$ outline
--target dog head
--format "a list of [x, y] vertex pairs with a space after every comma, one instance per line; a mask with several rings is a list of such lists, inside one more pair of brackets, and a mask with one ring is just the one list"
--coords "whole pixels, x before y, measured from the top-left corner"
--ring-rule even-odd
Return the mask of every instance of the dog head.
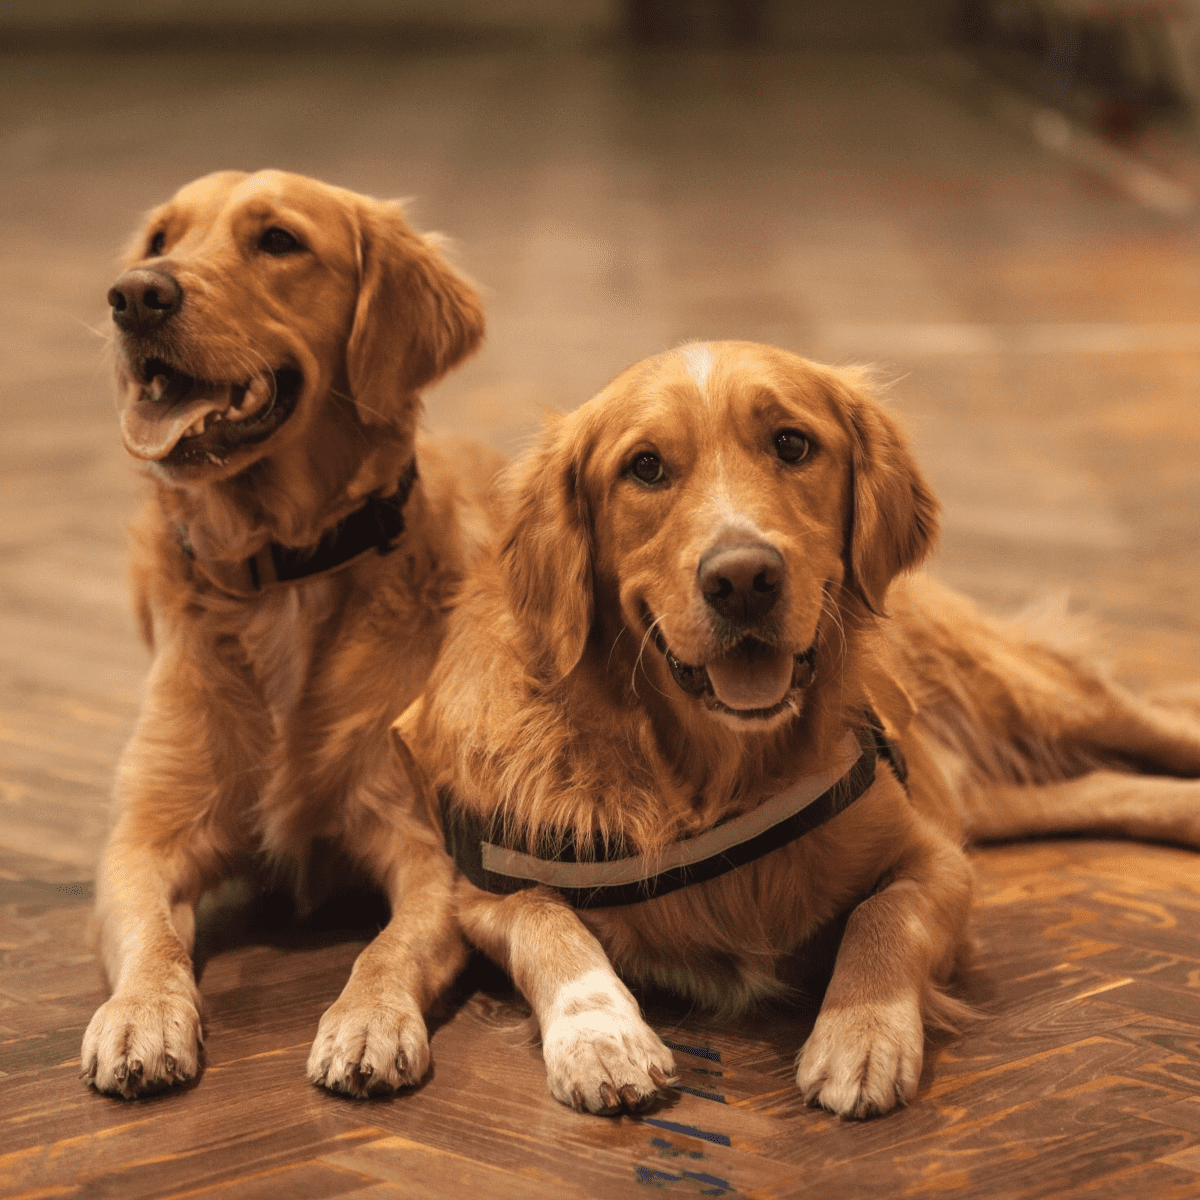
[[834, 371], [777, 349], [746, 343], [691, 344], [632, 367], [574, 414], [554, 421], [517, 476], [513, 525], [504, 556], [511, 606], [560, 678], [575, 668], [590, 640], [608, 657], [625, 637], [657, 689], [679, 705], [700, 706], [723, 724], [746, 730], [774, 728], [798, 711], [804, 690], [847, 628], [880, 614], [891, 579], [922, 561], [936, 535], [937, 506], [894, 419], [864, 390], [862, 373]]
[[115, 325], [121, 425], [125, 447], [162, 482], [182, 485], [229, 478], [299, 442], [319, 438], [332, 461], [342, 439], [348, 461], [375, 437], [399, 436], [411, 443], [417, 414], [417, 392], [473, 350], [483, 335], [483, 316], [476, 293], [444, 260], [435, 242], [412, 231], [397, 207], [303, 177], [278, 171], [224, 172], [196, 180], [150, 214], [108, 296]]

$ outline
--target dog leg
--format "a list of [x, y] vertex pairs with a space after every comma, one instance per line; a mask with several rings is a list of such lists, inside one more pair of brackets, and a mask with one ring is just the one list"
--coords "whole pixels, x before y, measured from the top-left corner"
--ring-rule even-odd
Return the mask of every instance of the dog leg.
[[969, 908], [972, 875], [965, 855], [949, 842], [932, 833], [894, 868], [889, 882], [851, 912], [819, 1017], [799, 1056], [796, 1079], [806, 1100], [845, 1117], [860, 1118], [882, 1113], [909, 1101], [916, 1092], [923, 1062], [925, 1014], [934, 986], [948, 978], [958, 957]]
[[1094, 705], [1068, 703], [1057, 717], [1064, 740], [1072, 742], [1087, 752], [1118, 756], [1129, 760], [1134, 767], [1149, 774], [1165, 774], [1186, 777], [1200, 777], [1200, 723], [1196, 713], [1183, 704], [1155, 703], [1145, 700], [1108, 681], [1102, 681], [1100, 702]]
[[1026, 744], [1044, 749], [1032, 759], [1033, 778], [1037, 779], [1047, 753], [1056, 764], [1075, 763], [1080, 771], [1100, 759], [1146, 773], [1200, 778], [1200, 693], [1179, 691], [1152, 699], [1142, 698], [1097, 671], [1089, 663], [1049, 651], [1044, 647], [1003, 639], [1003, 633], [992, 628], [994, 657], [984, 668], [978, 663], [960, 664], [961, 655], [955, 659], [955, 669], [963, 673], [961, 684], [971, 696], [990, 698], [976, 709], [975, 721], [984, 726], [969, 735], [976, 740], [984, 735], [1003, 745]]
[[182, 641], [164, 646], [153, 662], [138, 728], [121, 757], [115, 785], [118, 819], [101, 860], [97, 876], [96, 922], [100, 951], [113, 995], [95, 1014], [83, 1038], [81, 1076], [100, 1091], [130, 1097], [191, 1080], [199, 1070], [202, 1039], [200, 1001], [192, 960], [196, 901], [243, 856], [239, 824], [255, 797], [258, 781], [248, 767], [267, 738], [262, 722], [238, 715], [258, 712], [252, 692], [233, 706], [228, 699], [247, 687], [240, 672], [218, 659], [200, 660]]
[[459, 916], [468, 938], [507, 970], [532, 1007], [540, 1029], [549, 1090], [556, 1099], [580, 1111], [604, 1114], [644, 1109], [675, 1075], [674, 1057], [643, 1019], [636, 1001], [615, 973], [601, 945], [566, 904], [545, 888], [533, 888], [500, 899], [459, 881]]
[[199, 1070], [202, 1039], [200, 1000], [191, 958], [195, 924], [194, 906], [203, 886], [194, 866], [180, 855], [152, 849], [127, 820], [116, 827], [101, 863], [97, 881], [97, 913], [101, 952], [113, 995], [94, 1014], [83, 1038], [80, 1077], [100, 1091], [130, 1098], [190, 1081]]
[[1136, 775], [1111, 771], [1096, 771], [1077, 778], [1056, 783], [1032, 785], [992, 784], [977, 787], [971, 807], [970, 836], [977, 840], [999, 840], [1051, 834], [1084, 833], [1149, 841], [1171, 842], [1200, 849], [1200, 780]]
[[321, 1018], [307, 1064], [308, 1078], [315, 1084], [353, 1096], [379, 1094], [418, 1084], [429, 1070], [430, 1054], [424, 1012], [451, 982], [465, 960], [466, 952], [453, 912], [453, 866], [431, 832], [402, 825], [368, 840], [390, 856], [384, 861], [366, 864], [387, 889], [393, 910], [389, 923], [358, 957], [341, 995]]

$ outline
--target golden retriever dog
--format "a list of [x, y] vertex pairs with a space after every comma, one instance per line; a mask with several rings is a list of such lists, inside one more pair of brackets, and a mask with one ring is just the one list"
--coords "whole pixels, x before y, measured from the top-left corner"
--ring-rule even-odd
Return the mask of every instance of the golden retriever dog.
[[945, 991], [966, 951], [973, 875], [963, 847], [968, 839], [1080, 830], [1200, 845], [1200, 719], [1135, 698], [1071, 657], [978, 613], [969, 602], [924, 579], [898, 579], [925, 559], [936, 535], [938, 506], [894, 417], [869, 394], [863, 373], [828, 369], [766, 345], [694, 343], [633, 366], [572, 415], [556, 418], [506, 482], [507, 531], [466, 583], [427, 691], [397, 722], [398, 746], [416, 782], [436, 795], [460, 873], [457, 904], [465, 935], [510, 972], [539, 1022], [550, 1090], [563, 1103], [601, 1114], [642, 1107], [672, 1076], [673, 1056], [644, 1021], [621, 976], [729, 1013], [787, 991], [785, 966], [837, 917], [846, 921], [816, 1024], [799, 1053], [795, 1079], [805, 1099], [849, 1118], [881, 1113], [914, 1097], [922, 1067], [925, 1026], [952, 1026], [970, 1011]]
[[359, 957], [344, 991], [321, 1020], [307, 1069], [313, 1082], [353, 1095], [391, 1090], [419, 1081], [430, 1062], [423, 1010], [454, 974], [465, 954], [453, 913], [452, 868], [428, 815], [418, 811], [387, 734], [398, 700], [418, 694], [439, 648], [447, 609], [486, 523], [481, 499], [499, 461], [466, 445], [415, 450], [421, 391], [477, 347], [484, 320], [476, 291], [448, 265], [435, 239], [414, 233], [397, 207], [289, 173], [227, 171], [193, 181], [151, 214], [108, 298], [113, 311], [121, 429], [126, 450], [142, 463], [151, 488], [132, 537], [132, 579], [143, 633], [154, 655], [138, 725], [121, 759], [115, 787], [116, 821], [98, 870], [96, 913], [100, 950], [113, 995], [94, 1015], [82, 1044], [82, 1078], [102, 1092], [130, 1097], [193, 1079], [201, 1063], [201, 1005], [191, 957], [197, 900], [226, 876], [253, 874], [313, 905], [351, 870], [380, 887], [391, 904], [391, 921]]

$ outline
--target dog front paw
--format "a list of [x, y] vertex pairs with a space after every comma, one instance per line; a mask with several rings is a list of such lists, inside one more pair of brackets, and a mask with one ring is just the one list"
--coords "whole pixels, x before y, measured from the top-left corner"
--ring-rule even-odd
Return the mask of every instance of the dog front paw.
[[418, 1084], [429, 1070], [430, 1054], [426, 1026], [418, 1009], [404, 1010], [381, 1004], [363, 1004], [342, 996], [322, 1016], [307, 1064], [307, 1075], [311, 1082], [335, 1092], [360, 1097], [387, 1093]]
[[662, 1089], [668, 1087], [676, 1070], [672, 1053], [642, 1019], [635, 1002], [616, 978], [599, 973], [565, 987], [554, 1004], [554, 1014], [541, 1033], [549, 1090], [555, 1098], [577, 1110], [608, 1115], [624, 1110], [635, 1113], [647, 1107]]
[[198, 1073], [203, 1041], [200, 1013], [196, 1004], [188, 995], [165, 994], [123, 994], [116, 994], [96, 1011], [85, 1033], [81, 1053], [81, 1079], [99, 1091], [129, 1099], [189, 1082]]
[[919, 1004], [915, 1000], [884, 1004], [855, 1006], [820, 1012], [811, 1035], [799, 1054], [796, 1080], [807, 1103], [817, 1105], [846, 1118], [863, 1118], [881, 1114], [908, 1102], [916, 1092], [923, 1063], [924, 1033]]

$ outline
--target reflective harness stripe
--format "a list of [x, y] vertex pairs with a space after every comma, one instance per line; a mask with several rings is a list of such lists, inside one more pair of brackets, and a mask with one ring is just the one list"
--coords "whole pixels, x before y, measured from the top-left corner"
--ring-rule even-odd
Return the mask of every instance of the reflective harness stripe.
[[539, 884], [555, 887], [574, 908], [600, 908], [638, 903], [716, 878], [797, 840], [844, 811], [870, 788], [875, 779], [877, 759], [884, 758], [902, 784], [908, 779], [901, 751], [886, 738], [876, 714], [867, 712], [865, 723], [839, 745], [837, 759], [826, 771], [803, 779], [749, 811], [672, 845], [654, 856], [626, 854], [623, 847], [597, 839], [582, 858], [571, 836], [543, 837], [539, 846], [532, 846], [521, 836], [503, 836], [498, 824], [457, 806], [446, 788], [439, 791], [446, 848], [469, 881], [483, 890], [503, 896]]

